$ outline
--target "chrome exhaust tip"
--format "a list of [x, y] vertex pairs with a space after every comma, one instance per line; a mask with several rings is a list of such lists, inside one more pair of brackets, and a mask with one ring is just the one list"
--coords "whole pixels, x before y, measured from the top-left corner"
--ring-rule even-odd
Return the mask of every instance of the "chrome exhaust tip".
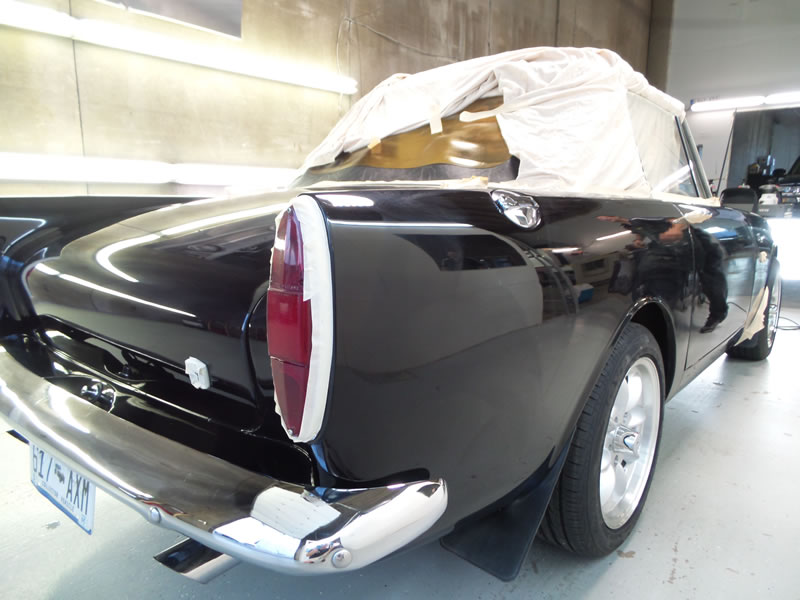
[[239, 561], [235, 558], [212, 549], [190, 538], [186, 538], [154, 556], [155, 560], [176, 572], [200, 583], [207, 583], [237, 565]]

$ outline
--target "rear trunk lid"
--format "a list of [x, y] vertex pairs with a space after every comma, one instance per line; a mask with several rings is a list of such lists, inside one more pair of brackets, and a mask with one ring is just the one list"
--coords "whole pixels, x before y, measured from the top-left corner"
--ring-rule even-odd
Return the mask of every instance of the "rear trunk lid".
[[[264, 324], [254, 320], [264, 317], [263, 301], [269, 278], [269, 261], [275, 233], [275, 218], [293, 195], [288, 192], [232, 199], [212, 199], [172, 205], [107, 226], [65, 244], [59, 255], [39, 261], [24, 275], [33, 310], [52, 331], [53, 344], [64, 343], [58, 328], [73, 328], [143, 365], [150, 363], [188, 384], [189, 378], [184, 373], [186, 359], [193, 357], [206, 364], [210, 374], [211, 390], [205, 391], [186, 386], [186, 395], [169, 401], [218, 422], [251, 431], [265, 424], [278, 437], [285, 438], [275, 414], [269, 368], [252, 369], [255, 362], [269, 363]], [[114, 376], [148, 377], [145, 367], [142, 373], [110, 373]]]

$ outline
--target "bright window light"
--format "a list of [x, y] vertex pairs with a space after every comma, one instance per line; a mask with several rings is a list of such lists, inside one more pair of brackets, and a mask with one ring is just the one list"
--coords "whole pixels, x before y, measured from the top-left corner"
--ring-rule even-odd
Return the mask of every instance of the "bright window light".
[[12, 0], [0, 0], [0, 25], [33, 31], [68, 38], [87, 43], [248, 76], [349, 95], [357, 92], [357, 83], [354, 79], [334, 73], [287, 63], [240, 51], [214, 47], [183, 41], [171, 37], [98, 20], [75, 18], [65, 13]]
[[157, 161], [71, 156], [6, 153], [0, 152], [0, 181], [57, 182], [142, 184], [160, 184], [173, 183], [206, 186], [234, 186], [245, 189], [286, 187], [298, 174], [295, 169], [209, 164], [174, 164]]
[[800, 220], [794, 219], [787, 219], [769, 218], [768, 222], [771, 230], [772, 236], [779, 249], [778, 256], [780, 263], [781, 275], [784, 280], [800, 280]]
[[743, 97], [694, 102], [691, 106], [692, 112], [700, 112], [722, 110], [733, 110], [741, 108], [750, 108], [759, 106], [765, 103], [765, 96], [749, 96]]

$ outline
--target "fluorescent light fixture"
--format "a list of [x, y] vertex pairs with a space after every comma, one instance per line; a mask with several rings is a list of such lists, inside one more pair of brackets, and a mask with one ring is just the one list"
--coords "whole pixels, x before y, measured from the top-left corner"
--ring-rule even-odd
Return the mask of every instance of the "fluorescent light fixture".
[[283, 168], [268, 168], [233, 165], [205, 164], [184, 163], [173, 165], [172, 181], [179, 184], [195, 185], [224, 186], [234, 185], [239, 186], [257, 186], [262, 185], [266, 182], [277, 181], [287, 184], [293, 180], [298, 174], [295, 169]]
[[219, 186], [243, 186], [267, 188], [285, 187], [294, 179], [297, 173], [295, 169], [208, 164], [174, 164], [158, 161], [72, 156], [7, 153], [0, 152], [0, 181], [59, 182], [138, 184], [159, 184], [174, 183], [190, 185]]
[[172, 37], [112, 23], [90, 19], [79, 19], [62, 12], [13, 0], [0, 0], [0, 25], [53, 35], [92, 44], [257, 78], [350, 95], [357, 92], [357, 83], [354, 79], [331, 72], [275, 60], [243, 51], [183, 41]]
[[692, 112], [700, 112], [722, 110], [733, 110], [741, 108], [750, 108], [759, 106], [765, 103], [765, 96], [749, 96], [742, 97], [702, 101], [696, 102], [691, 105]]
[[77, 156], [42, 155], [7, 153], [0, 152], [0, 180], [29, 181], [69, 182], [161, 184], [170, 182], [172, 177], [170, 164], [157, 161], [93, 158]]
[[765, 100], [767, 105], [786, 104], [795, 104], [800, 103], [800, 91], [790, 91], [788, 92], [776, 93], [768, 95]]

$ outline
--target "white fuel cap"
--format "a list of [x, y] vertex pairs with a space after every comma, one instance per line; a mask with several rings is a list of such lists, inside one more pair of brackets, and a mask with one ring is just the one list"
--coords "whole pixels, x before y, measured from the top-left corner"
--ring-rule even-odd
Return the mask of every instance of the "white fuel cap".
[[190, 357], [185, 360], [185, 373], [188, 375], [193, 386], [198, 389], [206, 389], [210, 388], [210, 377], [207, 365], [199, 359], [192, 357]]

